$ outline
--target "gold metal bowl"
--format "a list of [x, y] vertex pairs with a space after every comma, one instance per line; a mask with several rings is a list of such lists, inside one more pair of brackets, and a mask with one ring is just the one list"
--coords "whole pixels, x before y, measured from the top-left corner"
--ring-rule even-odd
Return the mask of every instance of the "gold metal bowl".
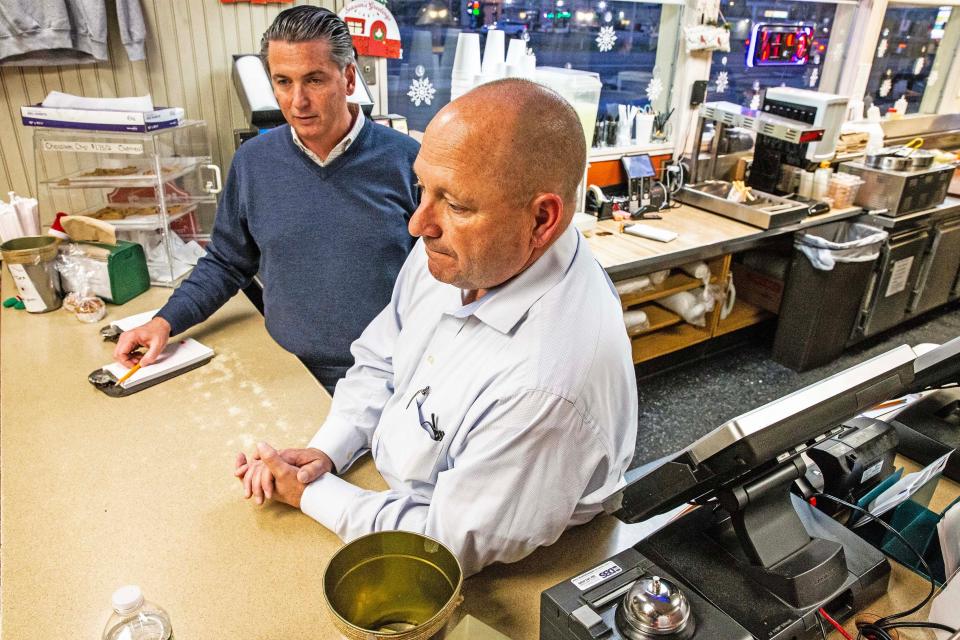
[[405, 640], [426, 640], [439, 631], [461, 601], [462, 571], [456, 556], [440, 542], [419, 534], [400, 531], [383, 531], [357, 538], [340, 549], [330, 560], [324, 572], [324, 596], [336, 627], [349, 640], [374, 640], [382, 638], [399, 638]]

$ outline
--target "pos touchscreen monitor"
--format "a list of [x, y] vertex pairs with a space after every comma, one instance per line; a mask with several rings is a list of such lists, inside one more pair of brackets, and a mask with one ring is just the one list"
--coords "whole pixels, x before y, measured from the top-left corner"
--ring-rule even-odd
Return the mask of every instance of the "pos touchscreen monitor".
[[[819, 607], [841, 607], [847, 614], [865, 606], [885, 590], [890, 568], [882, 554], [849, 529], [792, 492], [795, 481], [805, 476], [806, 465], [801, 454], [842, 428], [843, 423], [879, 403], [914, 391], [960, 381], [960, 337], [937, 347], [903, 345], [730, 420], [677, 453], [627, 473], [626, 486], [603, 503], [607, 512], [627, 523], [638, 522], [688, 503], [699, 505], [638, 544], [635, 549], [679, 578], [759, 637], [779, 640], [802, 637], [795, 630], [806, 628]], [[771, 634], [768, 625], [773, 617], [782, 621], [782, 628]]]

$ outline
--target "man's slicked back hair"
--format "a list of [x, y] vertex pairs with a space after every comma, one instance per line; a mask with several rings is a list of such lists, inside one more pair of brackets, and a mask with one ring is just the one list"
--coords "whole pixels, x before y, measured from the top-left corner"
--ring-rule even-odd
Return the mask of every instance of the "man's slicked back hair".
[[345, 23], [333, 12], [327, 9], [308, 5], [291, 7], [279, 13], [262, 37], [260, 55], [266, 66], [270, 41], [282, 41], [296, 43], [317, 40], [327, 41], [331, 49], [331, 57], [342, 71], [350, 64], [355, 62], [355, 58], [351, 34]]

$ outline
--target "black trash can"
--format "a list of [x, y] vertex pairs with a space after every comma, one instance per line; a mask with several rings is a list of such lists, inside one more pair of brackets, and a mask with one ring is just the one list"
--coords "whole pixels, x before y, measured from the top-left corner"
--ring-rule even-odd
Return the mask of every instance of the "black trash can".
[[795, 235], [793, 257], [786, 281], [773, 350], [773, 360], [799, 372], [828, 363], [841, 354], [852, 332], [877, 259], [888, 235], [884, 230], [861, 223], [835, 222], [808, 229]]

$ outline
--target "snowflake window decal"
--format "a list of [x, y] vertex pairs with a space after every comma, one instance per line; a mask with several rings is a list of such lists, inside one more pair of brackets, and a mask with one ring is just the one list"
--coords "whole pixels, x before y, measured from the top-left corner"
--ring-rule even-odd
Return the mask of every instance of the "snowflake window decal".
[[607, 52], [611, 50], [616, 42], [617, 36], [612, 26], [605, 26], [601, 28], [599, 33], [595, 40], [597, 44], [599, 51], [603, 52]]
[[412, 81], [407, 94], [413, 104], [418, 107], [423, 103], [430, 105], [435, 96], [436, 90], [429, 78], [424, 76], [425, 70], [422, 65], [417, 65], [415, 72], [417, 77]]
[[659, 77], [654, 77], [649, 82], [645, 90], [646, 96], [650, 102], [655, 102], [663, 92], [663, 83]]
[[715, 83], [716, 91], [718, 93], [724, 93], [729, 85], [729, 79], [727, 71], [720, 71], [717, 76]]
[[819, 68], [814, 68], [810, 75], [809, 82], [809, 88], [815, 88], [819, 79]]

